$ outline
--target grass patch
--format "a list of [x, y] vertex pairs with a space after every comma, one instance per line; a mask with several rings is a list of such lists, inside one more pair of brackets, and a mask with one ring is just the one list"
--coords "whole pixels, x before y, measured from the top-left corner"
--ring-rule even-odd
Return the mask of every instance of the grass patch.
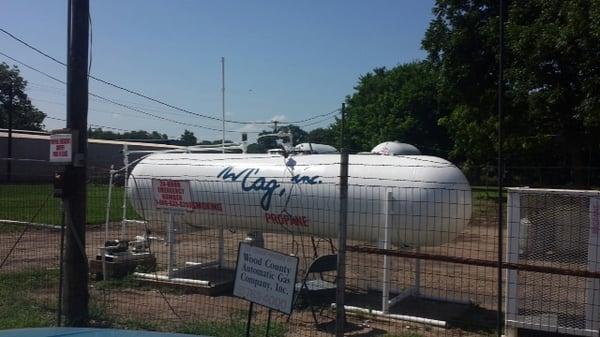
[[[187, 324], [177, 329], [177, 332], [182, 333], [213, 336], [216, 337], [245, 337], [246, 333], [246, 320], [241, 317], [233, 317], [229, 320], [225, 321], [198, 321]], [[269, 331], [269, 337], [284, 337], [287, 331], [287, 327], [285, 324], [272, 320]], [[250, 332], [251, 336], [264, 336], [266, 333], [266, 320], [264, 323], [256, 324], [252, 324]]]
[[[0, 219], [4, 219], [22, 221], [31, 221], [39, 223], [52, 224], [61, 224], [61, 213], [60, 200], [52, 196], [48, 197], [53, 191], [53, 186], [50, 184], [11, 184], [9, 185], [0, 185]], [[93, 224], [104, 223], [106, 215], [106, 205], [108, 194], [108, 185], [96, 184], [87, 184], [87, 224]], [[115, 186], [112, 190], [110, 213], [109, 218], [113, 221], [117, 221], [121, 219], [122, 215], [122, 205], [125, 188]], [[17, 230], [22, 226], [7, 225], [0, 224], [0, 231]], [[132, 219], [140, 219], [129, 203], [128, 206], [128, 217]], [[40, 210], [36, 218], [32, 220], [31, 217], [39, 211]]]
[[36, 299], [34, 293], [46, 289], [50, 289], [55, 290], [58, 284], [58, 271], [37, 270], [25, 272], [0, 274], [0, 329], [6, 329], [32, 327], [39, 327], [52, 326], [56, 324], [56, 308], [51, 308], [48, 303], [43, 303], [40, 299]]
[[[496, 201], [498, 196], [497, 186], [472, 186], [472, 195], [474, 200], [483, 200]], [[502, 195], [504, 200], [506, 200], [507, 193], [504, 189]]]
[[105, 281], [103, 280], [94, 283], [95, 287], [99, 290], [125, 289], [141, 288], [143, 287], [143, 283], [136, 279], [132, 274], [128, 274], [128, 275], [122, 278], [113, 278]]

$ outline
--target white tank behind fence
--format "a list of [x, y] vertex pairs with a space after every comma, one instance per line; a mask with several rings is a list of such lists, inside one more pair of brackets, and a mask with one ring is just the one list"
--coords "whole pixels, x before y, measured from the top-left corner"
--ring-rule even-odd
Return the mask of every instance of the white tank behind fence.
[[370, 153], [385, 155], [420, 155], [421, 153], [419, 149], [413, 145], [405, 143], [401, 143], [396, 141], [390, 141], [384, 142], [379, 144], [372, 149]]
[[[128, 181], [130, 197], [135, 210], [152, 224], [164, 223], [170, 215], [180, 222], [197, 227], [220, 227], [267, 232], [304, 234], [333, 238], [338, 235], [340, 155], [314, 155], [289, 157], [262, 155], [163, 153], [152, 155], [143, 160], [134, 168]], [[390, 190], [392, 197], [389, 215], [392, 243], [401, 246], [434, 246], [450, 241], [467, 225], [471, 215], [471, 189], [465, 177], [457, 167], [443, 159], [427, 156], [373, 156], [351, 155], [349, 163], [348, 239], [366, 242], [382, 241], [386, 214], [386, 197]]]

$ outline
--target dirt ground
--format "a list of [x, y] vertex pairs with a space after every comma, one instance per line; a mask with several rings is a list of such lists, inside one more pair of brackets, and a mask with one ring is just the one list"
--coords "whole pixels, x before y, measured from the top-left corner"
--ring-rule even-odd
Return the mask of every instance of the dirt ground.
[[[494, 333], [495, 325], [497, 294], [496, 269], [432, 261], [421, 261], [419, 294], [439, 299], [434, 301], [411, 296], [392, 307], [391, 313], [447, 321], [449, 327], [439, 328], [417, 323], [389, 319], [379, 320], [367, 314], [348, 314], [348, 336], [376, 336], [386, 334], [402, 335], [413, 334], [423, 336], [474, 336]], [[166, 289], [160, 291], [152, 287], [132, 288], [117, 287], [109, 288], [99, 287], [98, 281], [90, 281], [90, 291], [93, 301], [112, 317], [118, 320], [149, 321], [167, 330], [182, 322], [230, 319], [246, 312], [248, 303], [229, 294], [212, 296]], [[380, 310], [383, 255], [349, 253], [347, 257], [347, 291], [348, 305]], [[2, 270], [15, 271], [37, 268], [57, 268], [60, 236], [58, 231], [31, 227], [25, 234]], [[494, 260], [497, 255], [496, 224], [476, 217], [467, 228], [452, 242], [433, 248], [423, 248], [420, 252]], [[177, 235], [177, 265], [182, 266], [187, 262], [207, 262], [216, 260], [218, 248], [218, 232], [214, 230], [182, 230]], [[289, 254], [294, 254], [300, 258], [299, 279], [314, 256], [332, 253], [332, 245], [327, 240], [283, 234], [264, 234], [265, 247]], [[310, 310], [296, 309], [290, 318], [288, 336], [330, 336], [333, 332], [333, 311], [327, 309], [319, 316], [320, 324], [315, 326]], [[415, 284], [415, 261], [407, 258], [390, 258], [391, 288], [397, 291], [408, 289]], [[87, 230], [86, 253], [88, 258], [94, 258], [105, 238], [105, 229], [101, 226], [92, 226]], [[224, 231], [225, 258], [228, 265], [234, 266], [238, 244], [247, 233]], [[164, 242], [165, 231], [151, 233], [161, 240], [154, 241], [151, 248], [157, 259], [158, 270], [166, 270], [167, 248]], [[5, 256], [18, 236], [19, 232], [0, 232], [0, 256]], [[142, 224], [128, 225], [124, 232], [127, 239], [143, 233], [146, 228]], [[120, 238], [121, 223], [110, 223], [107, 235], [109, 239]], [[258, 308], [255, 322], [266, 322], [266, 309]], [[273, 317], [284, 324], [288, 318], [276, 313]], [[567, 303], [572, 294], [562, 299]], [[39, 294], [50, 297], [56, 294]]]

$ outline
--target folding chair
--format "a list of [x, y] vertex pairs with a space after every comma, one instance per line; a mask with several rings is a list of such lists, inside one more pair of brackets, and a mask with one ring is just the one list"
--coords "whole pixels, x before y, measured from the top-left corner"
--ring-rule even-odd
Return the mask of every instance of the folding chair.
[[[316, 325], [319, 324], [316, 313], [315, 306], [318, 303], [321, 307], [318, 315], [322, 314], [325, 304], [329, 305], [335, 297], [337, 274], [332, 281], [328, 281], [323, 278], [323, 273], [333, 271], [337, 271], [337, 255], [325, 255], [317, 257], [310, 265], [301, 281], [295, 285], [296, 291], [296, 297], [294, 301], [295, 306], [300, 296], [302, 296], [302, 300], [306, 302], [311, 309], [312, 315]], [[320, 278], [314, 279], [308, 279], [313, 274], [318, 274]]]

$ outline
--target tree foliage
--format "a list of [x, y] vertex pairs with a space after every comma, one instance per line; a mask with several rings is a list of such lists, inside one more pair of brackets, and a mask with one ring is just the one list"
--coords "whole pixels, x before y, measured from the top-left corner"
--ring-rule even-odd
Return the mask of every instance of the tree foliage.
[[[598, 52], [600, 41], [600, 4], [596, 1], [576, 1], [516, 0], [507, 8], [505, 80], [505, 147], [509, 164], [529, 164], [562, 165], [574, 167], [583, 164], [583, 158], [598, 150], [600, 115], [600, 99], [597, 93], [600, 82], [600, 58]], [[497, 151], [497, 85], [499, 8], [497, 1], [472, 0], [468, 1], [438, 0], [433, 10], [435, 16], [422, 42], [423, 47], [428, 53], [428, 60], [439, 76], [441, 91], [451, 108], [450, 113], [441, 119], [441, 124], [447, 128], [453, 144], [452, 155], [469, 163], [485, 164], [494, 162]]]
[[150, 132], [142, 130], [134, 131], [128, 131], [123, 133], [119, 133], [101, 129], [103, 128], [89, 128], [88, 131], [88, 137], [96, 139], [119, 140], [150, 140], [160, 142], [164, 142], [168, 141], [168, 136], [155, 131]]
[[197, 139], [193, 132], [190, 131], [186, 129], [184, 132], [181, 136], [179, 141], [180, 145], [187, 146], [192, 146], [197, 144]]
[[0, 64], [0, 128], [9, 128], [9, 112], [12, 108], [13, 120], [12, 128], [16, 129], [29, 130], [35, 130], [40, 131], [44, 127], [43, 122], [46, 116], [43, 112], [34, 107], [25, 91], [27, 86], [27, 81], [21, 77], [19, 68], [15, 66], [11, 67], [4, 62]]
[[[426, 62], [416, 62], [400, 65], [389, 70], [382, 68], [378, 68], [360, 77], [358, 84], [355, 88], [356, 92], [346, 99], [347, 107], [345, 130], [348, 148], [355, 151], [368, 151], [381, 142], [395, 140], [413, 144], [430, 153], [438, 153], [447, 147], [447, 137], [444, 129], [438, 125], [439, 118], [445, 114], [446, 108], [437, 94], [437, 78]], [[338, 133], [340, 120], [337, 120], [330, 133], [339, 137]]]
[[315, 143], [330, 145], [335, 147], [337, 145], [335, 131], [331, 126], [326, 128], [317, 128], [312, 130], [308, 132], [308, 141]]

